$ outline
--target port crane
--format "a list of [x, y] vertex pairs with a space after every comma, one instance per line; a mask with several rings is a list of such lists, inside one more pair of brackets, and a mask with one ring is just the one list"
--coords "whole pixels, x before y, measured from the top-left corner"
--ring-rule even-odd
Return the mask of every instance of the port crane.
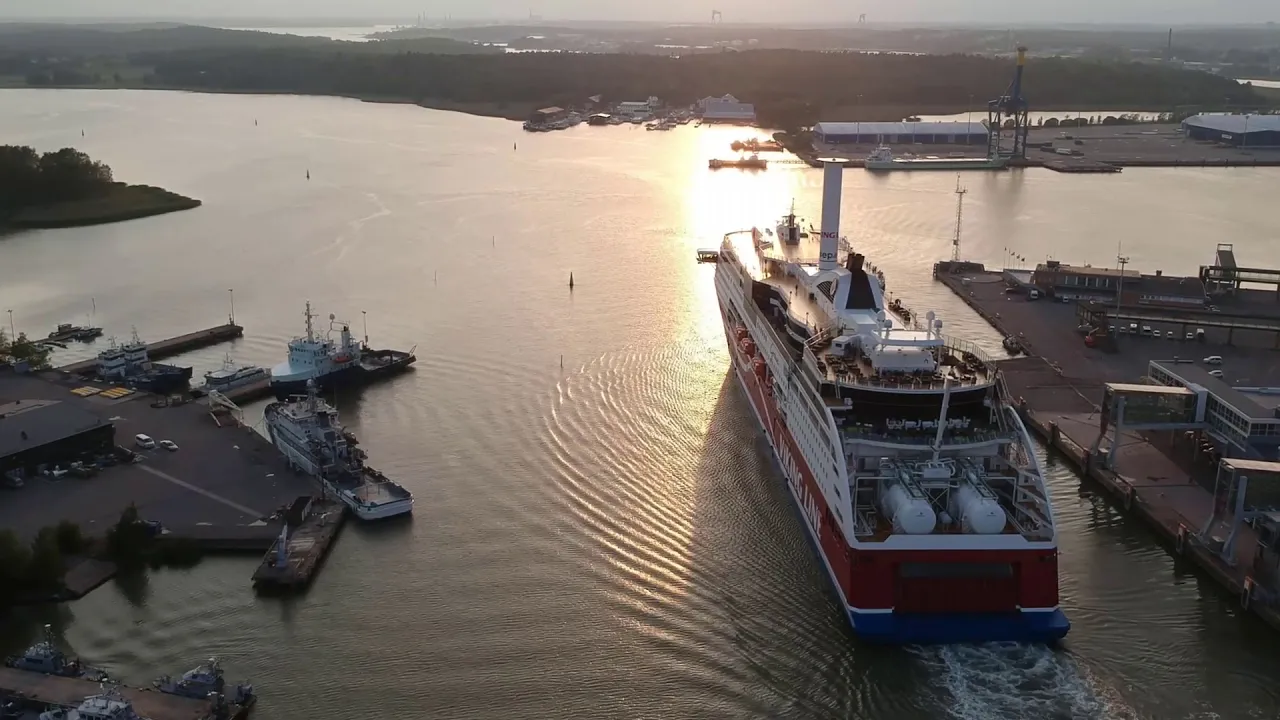
[[[1027, 135], [1029, 130], [1028, 103], [1022, 93], [1023, 77], [1027, 50], [1026, 46], [1018, 46], [1017, 51], [1017, 63], [1013, 79], [1004, 94], [999, 98], [988, 102], [988, 157], [1026, 158]], [[1012, 135], [1012, 146], [1005, 146], [1005, 136], [1010, 130]], [[1011, 127], [1005, 128], [1006, 123], [1011, 123]]]

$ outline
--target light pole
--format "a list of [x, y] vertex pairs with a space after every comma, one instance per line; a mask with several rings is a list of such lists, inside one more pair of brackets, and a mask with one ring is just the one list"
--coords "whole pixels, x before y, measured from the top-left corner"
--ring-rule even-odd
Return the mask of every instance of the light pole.
[[9, 308], [8, 313], [10, 322], [11, 332], [11, 343], [17, 342], [16, 341], [17, 336], [14, 327], [13, 314], [13, 310]]
[[367, 311], [362, 310], [362, 316], [364, 339], [364, 343], [367, 348], [368, 345], [367, 320]]
[[972, 131], [971, 125], [972, 119], [972, 110], [973, 96], [971, 93], [968, 97], [967, 112], [966, 146], [970, 143], [970, 138]]
[[230, 307], [229, 324], [235, 325], [234, 312], [234, 293], [233, 289], [229, 288], [228, 291], [229, 295]]
[[1120, 270], [1120, 274], [1117, 282], [1116, 297], [1116, 322], [1119, 322], [1124, 274], [1124, 269], [1129, 260], [1127, 256], [1118, 255], [1117, 260]]

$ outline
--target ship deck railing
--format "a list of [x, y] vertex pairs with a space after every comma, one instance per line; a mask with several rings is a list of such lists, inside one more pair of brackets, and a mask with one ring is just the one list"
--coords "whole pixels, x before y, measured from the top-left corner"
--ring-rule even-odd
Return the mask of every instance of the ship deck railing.
[[[897, 445], [922, 446], [932, 446], [936, 440], [936, 428], [931, 430], [922, 429], [887, 432], [878, 428], [868, 428], [852, 425], [840, 428], [841, 437], [846, 441], [866, 441]], [[942, 449], [965, 446], [986, 444], [996, 442], [1008, 442], [1012, 440], [1009, 434], [991, 430], [966, 430], [944, 431], [942, 442]]]

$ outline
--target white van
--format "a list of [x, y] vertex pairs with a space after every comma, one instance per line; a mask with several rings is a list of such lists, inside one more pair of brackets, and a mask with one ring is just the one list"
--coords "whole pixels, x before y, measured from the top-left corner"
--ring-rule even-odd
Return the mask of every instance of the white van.
[[145, 449], [152, 449], [156, 447], [156, 443], [150, 436], [143, 434], [137, 434], [135, 437], [135, 444], [139, 447]]

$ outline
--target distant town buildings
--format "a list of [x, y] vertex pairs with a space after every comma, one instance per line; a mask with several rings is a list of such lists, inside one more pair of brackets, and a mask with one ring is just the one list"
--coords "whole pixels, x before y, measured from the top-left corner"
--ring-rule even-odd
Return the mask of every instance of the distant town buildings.
[[613, 114], [626, 118], [642, 118], [650, 116], [661, 108], [660, 100], [655, 96], [650, 96], [647, 100], [642, 102], [636, 101], [627, 101], [618, 103]]
[[697, 101], [697, 109], [704, 122], [711, 123], [754, 123], [756, 118], [754, 107], [752, 104], [740, 102], [736, 97], [728, 94], [720, 97], [707, 97]]

